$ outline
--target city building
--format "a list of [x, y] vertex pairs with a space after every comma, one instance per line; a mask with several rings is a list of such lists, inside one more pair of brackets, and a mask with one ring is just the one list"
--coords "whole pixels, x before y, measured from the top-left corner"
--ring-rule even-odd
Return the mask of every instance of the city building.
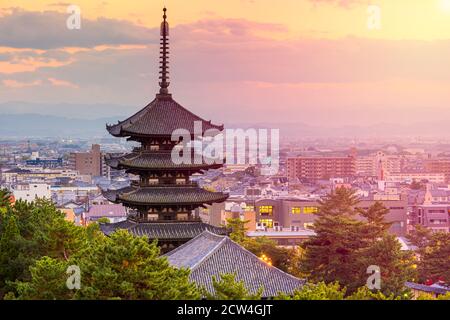
[[424, 164], [425, 168], [426, 171], [432, 173], [441, 173], [445, 175], [445, 180], [446, 182], [450, 182], [450, 158], [438, 158], [436, 159], [429, 159], [425, 160]]
[[356, 175], [355, 166], [355, 158], [352, 156], [345, 157], [303, 157], [287, 158], [287, 175], [290, 180], [298, 179], [308, 181], [315, 181], [323, 179], [336, 178], [336, 177], [345, 178], [353, 177]]
[[450, 204], [423, 204], [423, 205], [414, 206], [414, 210], [413, 214], [415, 222], [433, 231], [439, 231], [450, 232]]
[[203, 159], [198, 163], [193, 152], [182, 150], [185, 161], [176, 164], [172, 159], [172, 150], [181, 146], [182, 137], [177, 141], [172, 141], [172, 133], [183, 128], [189, 137], [194, 137], [196, 125], [201, 125], [202, 135], [206, 130], [214, 129], [218, 132], [223, 131], [223, 126], [213, 125], [210, 121], [206, 121], [186, 109], [176, 102], [168, 91], [168, 24], [166, 20], [166, 9], [164, 9], [164, 19], [161, 25], [161, 34], [160, 89], [154, 100], [144, 108], [127, 119], [116, 124], [107, 126], [108, 133], [116, 137], [125, 137], [129, 140], [138, 142], [140, 146], [134, 148], [132, 152], [119, 157], [107, 157], [106, 162], [111, 168], [123, 170], [138, 177], [138, 181], [133, 181], [129, 187], [104, 191], [105, 198], [114, 203], [121, 203], [133, 210], [127, 221], [101, 226], [106, 234], [110, 233], [114, 228], [127, 229], [140, 235], [145, 235], [152, 239], [158, 239], [163, 251], [169, 250], [189, 240], [205, 230], [223, 234], [227, 233], [227, 229], [211, 226], [203, 222], [193, 211], [198, 207], [226, 200], [228, 195], [221, 192], [213, 192], [199, 187], [197, 183], [190, 180], [192, 174], [222, 167], [221, 164], [209, 163]]
[[[229, 198], [225, 203], [210, 205], [204, 215], [212, 225], [218, 226], [226, 224], [226, 219], [230, 217], [243, 219], [252, 221], [254, 218], [254, 222], [248, 224], [250, 228], [254, 223], [255, 229], [248, 228], [248, 231], [293, 231], [300, 232], [299, 237], [304, 239], [302, 232], [311, 228], [316, 218], [316, 214], [319, 210], [319, 199], [295, 197], [290, 197], [260, 198], [254, 200]], [[389, 211], [386, 217], [386, 221], [392, 223], [391, 227], [389, 231], [393, 234], [399, 236], [403, 236], [407, 234], [408, 226], [408, 200], [406, 194], [371, 194], [366, 197], [361, 197], [357, 207], [366, 210], [377, 201], [381, 202]]]
[[20, 183], [16, 184], [12, 190], [13, 195], [16, 200], [21, 200], [31, 202], [37, 199], [45, 199], [50, 200], [51, 196], [50, 185], [43, 183]]
[[426, 173], [416, 172], [407, 173], [409, 172], [399, 173], [391, 173], [387, 172], [385, 175], [385, 180], [390, 182], [407, 183], [411, 183], [414, 181], [419, 182], [426, 181], [432, 183], [443, 183], [446, 181], [446, 177], [444, 173], [430, 172]]
[[77, 171], [82, 175], [99, 176], [106, 175], [107, 173], [106, 165], [104, 161], [104, 155], [100, 149], [100, 145], [96, 144], [93, 144], [90, 151], [86, 152], [76, 152], [70, 153], [69, 160], [69, 164], [70, 168]]
[[110, 223], [114, 223], [126, 220], [127, 216], [127, 212], [126, 207], [120, 204], [100, 204], [98, 205], [90, 205], [88, 210], [84, 213], [84, 217], [86, 224], [90, 223], [95, 222], [101, 218], [108, 218]]
[[383, 179], [383, 174], [390, 173], [397, 173], [402, 171], [403, 160], [401, 157], [394, 155], [387, 155], [383, 152], [380, 151], [375, 154], [368, 156], [357, 156], [355, 159], [355, 171], [356, 175], [366, 177], [378, 177], [379, 179]]

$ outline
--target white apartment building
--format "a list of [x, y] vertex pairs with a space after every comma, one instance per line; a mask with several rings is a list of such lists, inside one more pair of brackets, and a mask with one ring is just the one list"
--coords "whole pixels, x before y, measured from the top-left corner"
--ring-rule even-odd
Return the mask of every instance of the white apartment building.
[[31, 202], [39, 198], [51, 199], [51, 194], [50, 185], [43, 183], [25, 183], [16, 185], [12, 191], [14, 196], [16, 200], [21, 200]]
[[444, 183], [446, 179], [445, 178], [445, 174], [443, 173], [387, 173], [385, 176], [385, 180], [391, 182], [408, 183], [412, 183], [410, 182], [415, 181], [419, 182], [425, 180], [431, 183]]
[[387, 155], [380, 151], [373, 155], [360, 157], [356, 157], [355, 164], [356, 174], [360, 176], [380, 177], [382, 172], [384, 176], [387, 173], [392, 173], [401, 172], [402, 164], [402, 159], [400, 156], [392, 155]]

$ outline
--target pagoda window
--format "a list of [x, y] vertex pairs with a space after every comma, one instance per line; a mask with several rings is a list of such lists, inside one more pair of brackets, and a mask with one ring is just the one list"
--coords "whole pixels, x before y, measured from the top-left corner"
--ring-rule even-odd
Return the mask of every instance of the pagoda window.
[[189, 216], [189, 214], [187, 213], [178, 213], [177, 216], [177, 220], [188, 220]]
[[148, 184], [150, 185], [154, 185], [159, 184], [159, 179], [155, 178], [152, 178], [148, 179]]
[[176, 182], [177, 185], [186, 184], [186, 179], [184, 178], [178, 178], [177, 177]]
[[159, 145], [150, 145], [150, 151], [159, 151]]

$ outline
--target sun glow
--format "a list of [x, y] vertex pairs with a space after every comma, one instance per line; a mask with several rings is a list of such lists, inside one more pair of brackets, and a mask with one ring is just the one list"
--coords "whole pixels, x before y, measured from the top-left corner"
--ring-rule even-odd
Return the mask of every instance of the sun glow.
[[440, 8], [444, 11], [450, 13], [450, 0], [440, 0]]

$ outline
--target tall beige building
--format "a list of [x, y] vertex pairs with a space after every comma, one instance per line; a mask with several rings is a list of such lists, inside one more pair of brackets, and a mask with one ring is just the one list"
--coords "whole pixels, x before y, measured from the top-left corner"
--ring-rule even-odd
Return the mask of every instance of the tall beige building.
[[402, 171], [402, 159], [400, 156], [392, 155], [387, 155], [380, 151], [373, 155], [367, 156], [357, 157], [355, 161], [355, 166], [356, 174], [360, 176], [368, 176], [377, 177], [382, 179], [386, 174], [391, 173], [398, 173]]
[[102, 153], [100, 150], [100, 145], [94, 144], [89, 152], [81, 152], [71, 153], [69, 158], [69, 162], [71, 169], [78, 171], [80, 175], [101, 176], [106, 174], [105, 170], [105, 166]]

